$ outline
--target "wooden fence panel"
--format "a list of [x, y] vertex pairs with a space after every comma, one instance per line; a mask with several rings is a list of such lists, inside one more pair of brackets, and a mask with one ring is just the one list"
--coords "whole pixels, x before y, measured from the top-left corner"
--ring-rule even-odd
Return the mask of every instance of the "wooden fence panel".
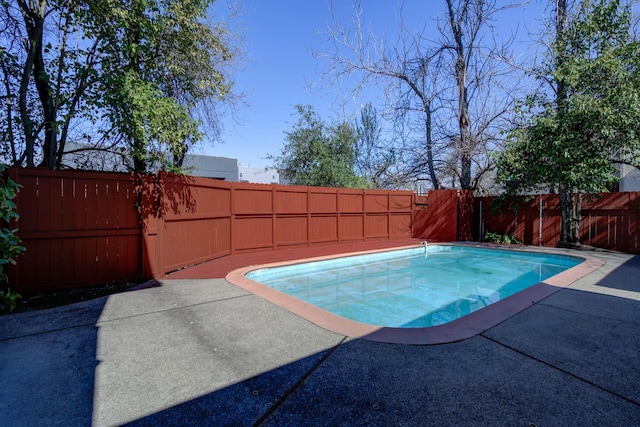
[[[497, 212], [492, 206], [493, 197], [476, 198], [474, 202], [474, 236], [479, 239], [485, 232], [493, 232], [511, 234], [526, 244], [552, 247], [558, 245], [561, 229], [561, 216], [558, 196], [553, 193], [536, 197], [519, 205], [515, 208]], [[638, 243], [640, 239], [638, 227], [638, 218], [640, 214], [640, 193], [629, 192], [625, 193], [604, 193], [593, 199], [584, 201], [582, 207], [582, 219], [580, 229], [580, 243], [587, 245], [607, 249], [633, 253], [640, 253]]]
[[155, 255], [160, 268], [152, 274], [157, 278], [166, 272], [226, 255], [231, 254], [231, 224], [232, 186], [225, 182], [202, 178], [160, 173], [158, 177], [162, 194], [155, 219], [158, 225]]
[[369, 238], [374, 239], [372, 238], [384, 239], [389, 236], [389, 226], [390, 216], [385, 214], [380, 214], [375, 213], [369, 214], [365, 217], [365, 227], [364, 234]]
[[9, 270], [10, 285], [23, 293], [32, 293], [42, 291], [107, 283], [111, 281], [137, 279], [140, 275], [141, 244], [140, 217], [136, 207], [138, 201], [136, 191], [137, 181], [132, 175], [73, 171], [51, 171], [39, 169], [23, 169], [11, 168], [8, 174], [23, 186], [16, 199], [20, 219], [16, 225], [27, 252], [19, 257], [17, 265]]
[[338, 243], [338, 229], [339, 219], [337, 214], [315, 214], [310, 217], [309, 236], [309, 245], [320, 244]]
[[[149, 252], [163, 254], [154, 256], [156, 268], [150, 273], [155, 277], [176, 269], [232, 253], [254, 252], [324, 244], [381, 239], [402, 238], [411, 237], [412, 192], [367, 191], [352, 189], [323, 188], [237, 183], [228, 183], [200, 178], [192, 178], [176, 182], [174, 177], [161, 173], [162, 186], [183, 186], [181, 197], [165, 202], [176, 210], [152, 219], [161, 224]], [[222, 195], [211, 192], [217, 187], [228, 189], [230, 204], [224, 203], [225, 208], [212, 215], [200, 208], [202, 202]], [[184, 200], [190, 200], [190, 210], [183, 208]], [[223, 243], [214, 242], [217, 236], [223, 236]], [[391, 206], [391, 193], [394, 198]], [[228, 234], [224, 229], [228, 225]]]
[[430, 239], [444, 241], [454, 241], [458, 239], [459, 199], [459, 194], [458, 190], [435, 190], [429, 192], [421, 208], [417, 208], [414, 212], [413, 225], [413, 237], [424, 239]]
[[162, 277], [166, 272], [234, 253], [283, 249], [294, 247], [380, 239], [398, 239], [412, 237], [413, 193], [408, 191], [365, 190], [231, 183], [209, 179], [161, 173], [136, 177], [126, 174], [73, 171], [52, 171], [41, 169], [12, 169], [9, 174], [24, 187], [16, 200], [21, 218], [18, 224], [27, 251], [9, 273], [12, 288], [27, 293], [89, 285], [147, 277]]

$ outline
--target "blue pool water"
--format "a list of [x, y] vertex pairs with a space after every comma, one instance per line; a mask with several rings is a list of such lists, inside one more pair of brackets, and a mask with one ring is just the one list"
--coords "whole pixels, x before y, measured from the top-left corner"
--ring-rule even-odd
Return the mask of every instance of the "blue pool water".
[[411, 328], [434, 326], [452, 321], [523, 290], [580, 263], [582, 259], [568, 256], [449, 245], [431, 245], [426, 249], [422, 247], [341, 258], [251, 271], [246, 277], [348, 319], [379, 326]]

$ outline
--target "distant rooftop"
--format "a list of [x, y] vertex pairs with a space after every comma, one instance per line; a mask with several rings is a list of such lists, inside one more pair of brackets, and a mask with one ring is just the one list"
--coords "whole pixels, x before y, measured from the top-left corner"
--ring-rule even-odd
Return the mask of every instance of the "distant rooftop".
[[[243, 167], [238, 165], [238, 159], [234, 158], [192, 154], [186, 154], [183, 163], [183, 167], [189, 175], [193, 176], [210, 178], [234, 182], [243, 182], [273, 184], [280, 184], [280, 175], [275, 169]], [[68, 167], [77, 169], [122, 172], [130, 170], [123, 157], [117, 153], [110, 151], [93, 150], [89, 149], [83, 150], [86, 146], [79, 144], [68, 143], [66, 148], [69, 153], [65, 154], [63, 163]]]

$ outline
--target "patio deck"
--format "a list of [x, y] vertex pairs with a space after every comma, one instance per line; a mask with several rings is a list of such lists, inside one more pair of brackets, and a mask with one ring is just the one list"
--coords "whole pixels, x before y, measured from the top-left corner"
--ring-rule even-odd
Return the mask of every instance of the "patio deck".
[[[522, 425], [527, 426], [637, 425], [640, 418], [640, 333], [640, 257], [621, 254], [595, 253], [604, 264], [595, 271], [483, 333], [455, 343], [436, 345], [389, 344], [351, 338], [323, 329], [220, 278], [178, 279], [179, 275], [221, 274], [238, 266], [229, 259], [194, 267], [195, 272], [184, 270], [135, 290], [64, 307], [0, 317], [0, 426], [96, 425], [171, 426], [209, 425], [222, 426], [374, 426], [381, 425], [432, 426]], [[287, 255], [277, 252], [257, 256], [260, 263]], [[244, 254], [241, 263], [258, 254]]]

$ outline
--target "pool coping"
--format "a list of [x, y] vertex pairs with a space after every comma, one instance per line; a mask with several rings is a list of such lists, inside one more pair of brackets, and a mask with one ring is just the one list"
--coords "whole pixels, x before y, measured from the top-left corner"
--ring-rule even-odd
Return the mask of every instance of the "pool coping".
[[420, 244], [375, 250], [353, 252], [242, 267], [227, 274], [225, 279], [232, 284], [285, 309], [294, 314], [324, 329], [353, 338], [361, 338], [379, 342], [405, 344], [441, 344], [454, 342], [473, 337], [499, 324], [518, 313], [532, 306], [601, 267], [605, 262], [582, 252], [578, 254], [546, 248], [526, 246], [500, 245], [481, 243], [438, 243], [438, 245], [454, 245], [503, 249], [525, 252], [559, 254], [584, 259], [581, 263], [513, 295], [453, 321], [441, 325], [419, 328], [402, 328], [377, 326], [350, 320], [329, 312], [316, 306], [247, 278], [246, 274], [253, 270], [299, 264], [309, 262], [392, 251], [420, 247]]

